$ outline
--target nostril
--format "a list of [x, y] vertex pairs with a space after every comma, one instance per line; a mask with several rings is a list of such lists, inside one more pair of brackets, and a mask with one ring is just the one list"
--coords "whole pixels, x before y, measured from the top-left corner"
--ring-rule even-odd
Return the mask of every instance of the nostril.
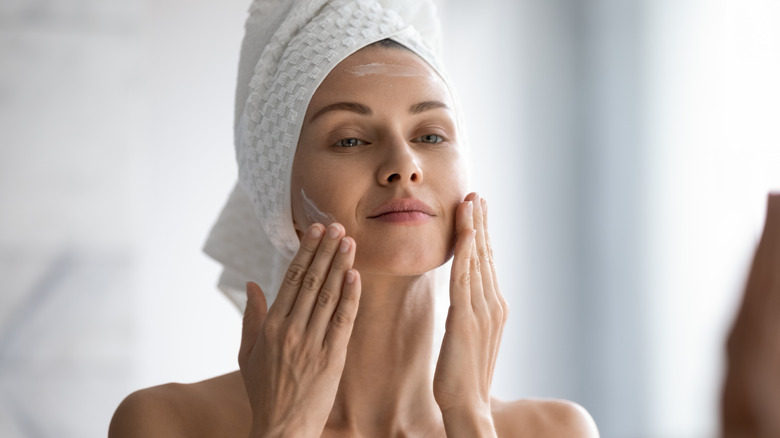
[[397, 173], [393, 173], [395, 174], [391, 174], [387, 179], [387, 181], [391, 183], [397, 177], [399, 179], [400, 179], [400, 175]]

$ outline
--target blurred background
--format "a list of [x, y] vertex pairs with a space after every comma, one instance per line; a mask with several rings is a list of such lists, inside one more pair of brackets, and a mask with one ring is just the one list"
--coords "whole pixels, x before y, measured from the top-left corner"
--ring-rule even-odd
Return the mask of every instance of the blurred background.
[[[512, 309], [494, 382], [494, 393], [502, 398], [561, 397], [577, 401], [591, 412], [605, 438], [690, 438], [715, 436], [724, 341], [761, 228], [767, 191], [780, 189], [780, 3], [770, 0], [440, 0], [446, 60], [463, 102], [471, 140], [475, 187], [491, 202], [491, 225], [504, 292]], [[200, 252], [205, 238], [235, 180], [232, 135], [233, 92], [247, 0], [0, 0], [0, 407], [0, 437], [80, 437], [105, 435], [114, 408], [132, 390], [169, 381], [191, 382], [236, 369], [241, 315], [214, 287], [221, 268]]]

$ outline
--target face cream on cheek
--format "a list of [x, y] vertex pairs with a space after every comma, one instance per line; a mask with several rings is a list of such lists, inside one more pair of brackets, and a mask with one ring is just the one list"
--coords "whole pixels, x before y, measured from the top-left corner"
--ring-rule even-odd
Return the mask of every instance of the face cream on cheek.
[[314, 201], [307, 197], [303, 189], [301, 189], [301, 195], [304, 213], [306, 217], [314, 223], [321, 223], [326, 226], [327, 226], [336, 221], [333, 215], [325, 213], [318, 208]]

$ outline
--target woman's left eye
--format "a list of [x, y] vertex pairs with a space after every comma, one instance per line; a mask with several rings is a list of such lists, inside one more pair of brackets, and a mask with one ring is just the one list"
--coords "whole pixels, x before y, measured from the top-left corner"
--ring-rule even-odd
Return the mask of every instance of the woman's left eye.
[[346, 138], [337, 142], [336, 145], [337, 146], [348, 148], [366, 144], [365, 142], [359, 139], [355, 138]]
[[444, 141], [443, 137], [439, 135], [435, 134], [428, 134], [420, 137], [415, 140], [422, 143], [427, 143], [431, 144], [440, 143]]

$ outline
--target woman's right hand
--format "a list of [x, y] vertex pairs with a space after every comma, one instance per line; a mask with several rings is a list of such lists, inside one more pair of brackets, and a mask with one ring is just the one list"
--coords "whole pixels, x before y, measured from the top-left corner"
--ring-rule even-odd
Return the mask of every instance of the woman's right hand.
[[358, 307], [361, 290], [359, 273], [352, 268], [355, 254], [355, 241], [345, 235], [344, 227], [335, 223], [326, 228], [320, 224], [313, 224], [302, 237], [300, 248], [290, 265], [275, 301], [269, 310], [259, 285], [251, 282], [247, 284], [247, 304], [244, 317], [239, 363], [252, 411], [252, 437], [279, 436], [320, 436], [333, 405], [344, 366], [347, 349]]

